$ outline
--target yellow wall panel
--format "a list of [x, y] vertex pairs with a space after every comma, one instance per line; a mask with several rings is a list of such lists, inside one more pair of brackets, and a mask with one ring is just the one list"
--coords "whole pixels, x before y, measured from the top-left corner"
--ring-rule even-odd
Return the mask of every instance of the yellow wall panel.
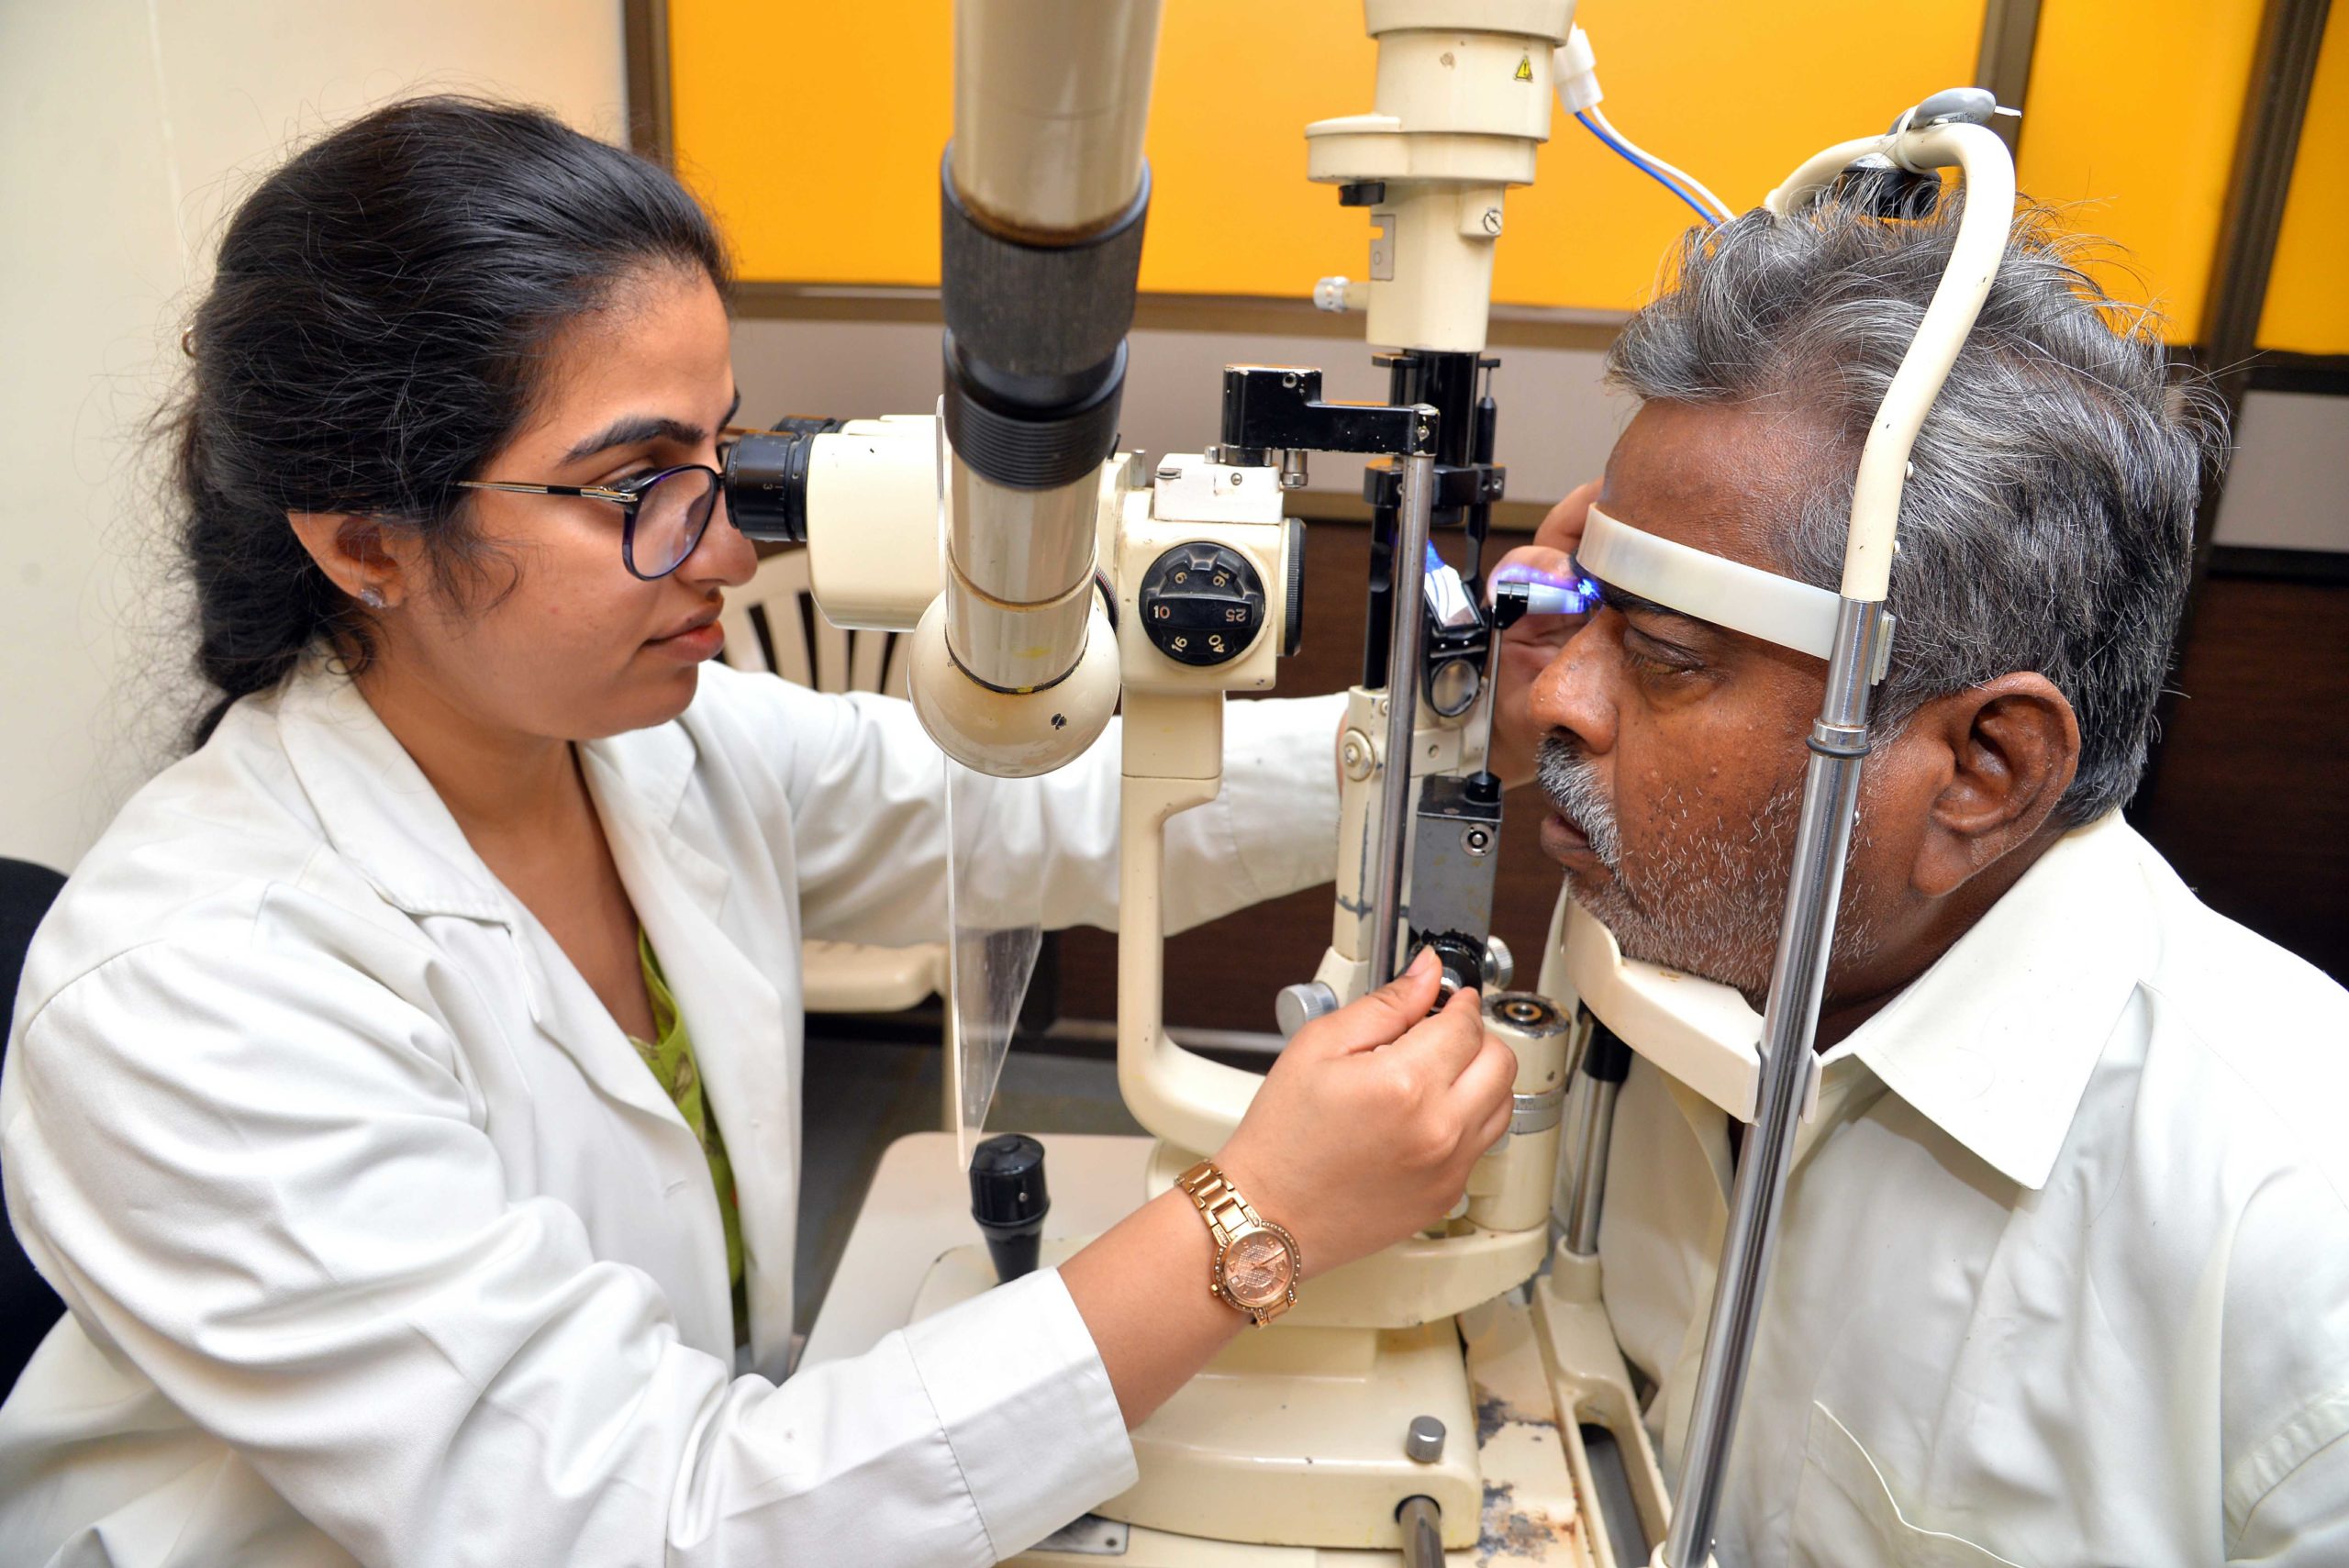
[[[756, 0], [671, 0], [674, 139], [682, 170], [724, 221], [745, 278], [805, 283], [935, 284], [938, 157], [951, 128], [950, 0], [899, 0], [885, 8]], [[1149, 149], [1156, 183], [1141, 283], [1149, 291], [1303, 297], [1320, 275], [1365, 270], [1367, 218], [1304, 180], [1306, 122], [1370, 110], [1375, 54], [1353, 0], [1167, 0]], [[1866, 0], [1667, 5], [1650, 0], [1586, 0], [1580, 17], [1594, 38], [1609, 115], [1625, 132], [1696, 173], [1735, 206], [1752, 206], [1796, 161], [1820, 146], [1879, 126], [1926, 92], [1971, 80], [1983, 0], [1919, 0], [1892, 8]], [[1508, 303], [1626, 309], [1647, 296], [1664, 253], [1690, 219], [1687, 210], [1559, 114], [1533, 188], [1513, 193], [1497, 265], [1496, 297]]]
[[1365, 212], [1339, 207], [1336, 187], [1308, 183], [1303, 127], [1309, 119], [1368, 111], [1376, 50], [1362, 30], [1359, 6], [1328, 0], [1165, 0], [1147, 149], [1154, 183], [1140, 285], [1152, 292], [1307, 296], [1319, 276], [1365, 273], [1369, 228]]
[[2119, 297], [2150, 304], [2165, 315], [2171, 341], [2191, 341], [2199, 334], [2216, 255], [2221, 215], [2255, 47], [2262, 0], [2043, 0], [2027, 99], [2019, 172], [2021, 189], [2040, 201], [2075, 205], [2068, 217], [2077, 229], [2119, 242], [2126, 255], [2090, 269]]
[[673, 134], [681, 173], [718, 215], [745, 279], [916, 284], [938, 281], [938, 160], [951, 132], [952, 38], [949, 0], [896, 0], [885, 6], [784, 0], [670, 0]]
[[2349, 354], [2349, 6], [2335, 4], [2329, 14], [2309, 109], [2303, 128], [2257, 339], [2263, 348], [2313, 354]]
[[[1983, 14], [1981, 0], [1918, 0], [1895, 6], [1863, 0], [1716, 0], [1699, 5], [1657, 0], [1586, 0], [1578, 18], [1593, 39], [1609, 119], [1649, 150], [1689, 171], [1736, 211], [1753, 206], [1804, 158], [1831, 143], [1886, 128], [1899, 111], [1938, 89], [1972, 83]], [[1661, 261], [1694, 215], [1559, 111], [1531, 191], [1511, 194], [1510, 226], [1496, 260], [1496, 298], [1508, 301], [1629, 309], [1650, 297]]]

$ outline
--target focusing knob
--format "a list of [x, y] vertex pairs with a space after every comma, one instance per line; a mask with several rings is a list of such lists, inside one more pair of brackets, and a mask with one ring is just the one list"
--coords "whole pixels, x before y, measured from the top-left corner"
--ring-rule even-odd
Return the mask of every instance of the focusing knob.
[[1450, 931], [1419, 936], [1409, 958], [1416, 960], [1419, 951], [1431, 949], [1436, 952], [1442, 972], [1436, 1008], [1441, 1009], [1459, 989], [1486, 989], [1488, 980], [1486, 969], [1486, 954], [1483, 946], [1463, 932]]
[[1325, 983], [1317, 980], [1297, 983], [1283, 987], [1275, 998], [1275, 1018], [1284, 1039], [1292, 1039], [1307, 1023], [1338, 1010], [1339, 1004], [1334, 990]]
[[1144, 631], [1154, 646], [1175, 662], [1191, 666], [1214, 666], [1241, 656], [1255, 639], [1268, 611], [1261, 577], [1251, 562], [1237, 550], [1211, 542], [1189, 542], [1174, 546], [1160, 556], [1145, 573], [1137, 598]]

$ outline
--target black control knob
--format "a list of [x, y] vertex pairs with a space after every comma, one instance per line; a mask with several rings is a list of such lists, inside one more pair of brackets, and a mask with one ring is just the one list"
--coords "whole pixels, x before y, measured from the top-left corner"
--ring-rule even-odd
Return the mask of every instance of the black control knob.
[[1439, 1010], [1459, 989], [1482, 989], [1486, 984], [1484, 947], [1464, 933], [1448, 931], [1419, 937], [1418, 947], [1435, 951], [1443, 973], [1436, 1004]]
[[1137, 597], [1144, 631], [1155, 647], [1178, 662], [1192, 666], [1214, 666], [1240, 657], [1253, 643], [1267, 617], [1267, 603], [1260, 573], [1243, 554], [1224, 545], [1188, 541], [1163, 553], [1145, 573]]
[[1034, 1270], [1039, 1262], [1041, 1229], [1049, 1204], [1041, 1143], [1026, 1135], [1006, 1134], [986, 1140], [975, 1148], [969, 1170], [973, 1217], [983, 1231], [1000, 1282], [1007, 1283]]

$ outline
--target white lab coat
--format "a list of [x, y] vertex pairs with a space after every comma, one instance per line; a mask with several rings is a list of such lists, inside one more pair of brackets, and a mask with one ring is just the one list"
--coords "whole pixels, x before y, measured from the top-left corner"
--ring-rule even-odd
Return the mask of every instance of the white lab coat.
[[[2322, 1568], [2349, 1564], [2349, 994], [2310, 966], [2203, 906], [2117, 812], [2059, 840], [1933, 967], [1826, 1055], [1819, 1117], [1801, 1132], [1718, 1524], [1722, 1568], [2212, 1567], [2225, 1562]], [[1726, 1210], [1731, 1158], [1722, 1113], [1637, 1061], [1619, 1096], [1600, 1240], [1606, 1302], [1627, 1354], [1660, 1385], [1650, 1416], [1668, 1473], [1683, 1453]]]
[[[725, 1244], [704, 1152], [603, 1006], [538, 923], [490, 874], [412, 762], [349, 684], [313, 663], [273, 696], [239, 703], [207, 745], [144, 788], [84, 861], [32, 945], [0, 1106], [8, 1213], [36, 1262], [70, 1306], [0, 1412], [0, 1563], [262, 1568], [317, 1565], [978, 1564], [1019, 1549], [1130, 1482], [1132, 1456], [1100, 1359], [1058, 1275], [1047, 1270], [885, 1341], [868, 1355], [778, 1382], [787, 1358], [799, 1145], [802, 936], [894, 944], [937, 939], [944, 929], [940, 762], [902, 702], [821, 695], [711, 665], [682, 720], [580, 749], [619, 871], [687, 1020], [740, 1188], [754, 1374], [737, 1376]], [[1332, 875], [1334, 700], [1233, 705], [1224, 798], [1171, 825], [1177, 927]], [[989, 842], [1032, 867], [1037, 913], [1051, 924], [1114, 923], [1117, 840], [1116, 732], [1075, 765], [991, 803]]]

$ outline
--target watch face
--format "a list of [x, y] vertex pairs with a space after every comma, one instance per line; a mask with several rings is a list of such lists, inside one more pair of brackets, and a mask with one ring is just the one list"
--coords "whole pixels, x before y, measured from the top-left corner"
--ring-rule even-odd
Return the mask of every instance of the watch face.
[[1256, 1309], [1268, 1307], [1285, 1299], [1293, 1280], [1294, 1263], [1289, 1250], [1279, 1236], [1268, 1230], [1258, 1230], [1241, 1237], [1228, 1247], [1223, 1259], [1223, 1282], [1228, 1297], [1241, 1307]]

